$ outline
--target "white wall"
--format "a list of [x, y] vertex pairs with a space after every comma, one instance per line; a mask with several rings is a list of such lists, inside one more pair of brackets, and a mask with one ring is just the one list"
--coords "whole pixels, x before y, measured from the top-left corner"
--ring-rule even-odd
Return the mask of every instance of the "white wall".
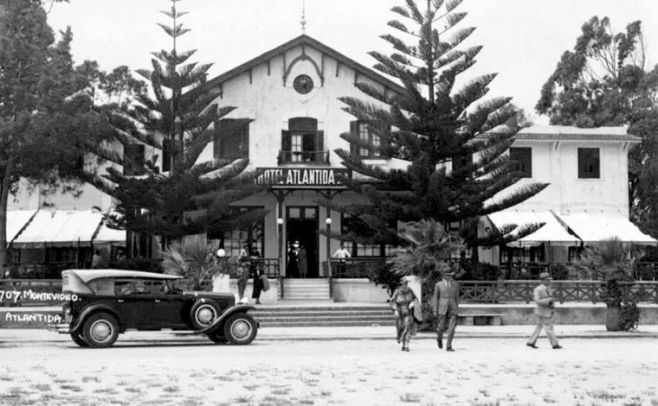
[[[524, 178], [518, 184], [519, 186], [534, 182], [551, 183], [548, 187], [538, 194], [514, 207], [517, 211], [542, 211], [553, 210], [560, 213], [579, 212], [599, 212], [622, 215], [628, 218], [628, 151], [624, 149], [624, 143], [620, 141], [563, 141], [531, 140], [523, 139], [514, 142], [513, 147], [532, 147], [532, 178]], [[600, 148], [600, 179], [578, 179], [578, 148]]]
[[[250, 166], [255, 167], [276, 167], [278, 153], [281, 148], [281, 130], [288, 130], [288, 119], [296, 117], [312, 117], [318, 119], [318, 130], [324, 131], [324, 149], [331, 151], [330, 161], [331, 167], [341, 167], [339, 157], [332, 151], [338, 148], [349, 149], [349, 144], [339, 137], [341, 133], [350, 132], [350, 122], [356, 119], [340, 109], [347, 106], [339, 101], [339, 97], [352, 96], [364, 99], [368, 97], [354, 86], [355, 71], [342, 64], [337, 69], [337, 61], [325, 55], [323, 66], [321, 53], [306, 45], [306, 55], [313, 59], [320, 69], [324, 66], [324, 84], [313, 63], [306, 59], [301, 59], [291, 65], [302, 53], [301, 45], [288, 51], [285, 58], [286, 66], [291, 69], [284, 84], [284, 56], [280, 55], [272, 58], [269, 64], [263, 63], [253, 68], [250, 81], [249, 73], [244, 73], [227, 81], [222, 86], [224, 96], [218, 96], [214, 101], [221, 106], [231, 106], [238, 107], [226, 118], [253, 118], [249, 130]], [[313, 91], [302, 96], [293, 89], [293, 81], [299, 74], [305, 74], [311, 77], [314, 83]], [[212, 145], [208, 145], [198, 161], [212, 160]], [[358, 81], [378, 86], [364, 76], [358, 75]]]

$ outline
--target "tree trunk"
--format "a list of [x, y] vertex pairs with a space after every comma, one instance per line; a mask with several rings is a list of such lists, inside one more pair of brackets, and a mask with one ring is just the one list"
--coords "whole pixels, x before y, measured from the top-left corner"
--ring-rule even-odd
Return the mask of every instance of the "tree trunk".
[[13, 166], [13, 159], [10, 157], [7, 158], [7, 163], [2, 174], [0, 189], [0, 270], [2, 273], [0, 276], [4, 276], [5, 268], [9, 266], [7, 258], [7, 213], [9, 193], [11, 174]]

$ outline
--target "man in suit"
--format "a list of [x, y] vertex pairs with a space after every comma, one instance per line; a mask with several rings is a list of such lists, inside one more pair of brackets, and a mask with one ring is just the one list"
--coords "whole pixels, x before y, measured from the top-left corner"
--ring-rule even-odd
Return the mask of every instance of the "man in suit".
[[437, 337], [437, 344], [440, 349], [444, 347], [442, 340], [444, 332], [447, 332], [446, 351], [453, 351], [452, 344], [457, 320], [459, 296], [459, 284], [453, 280], [450, 274], [441, 272], [439, 281], [435, 285], [433, 294], [432, 307], [434, 316], [438, 316]]
[[534, 312], [537, 319], [537, 324], [534, 331], [526, 345], [536, 350], [536, 342], [543, 327], [554, 350], [562, 348], [559, 344], [553, 330], [554, 300], [551, 294], [550, 284], [552, 279], [547, 271], [540, 274], [541, 284], [534, 289], [533, 293], [533, 297], [536, 304]]

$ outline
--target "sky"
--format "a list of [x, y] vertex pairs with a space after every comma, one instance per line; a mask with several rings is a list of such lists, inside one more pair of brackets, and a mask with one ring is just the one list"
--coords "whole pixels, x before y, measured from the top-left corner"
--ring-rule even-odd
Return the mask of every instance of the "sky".
[[[463, 46], [483, 45], [477, 64], [461, 75], [466, 80], [487, 73], [499, 73], [490, 87], [490, 97], [507, 96], [532, 116], [543, 84], [553, 71], [562, 53], [573, 49], [582, 25], [593, 16], [610, 17], [614, 31], [624, 30], [627, 24], [638, 19], [642, 21], [647, 51], [647, 68], [658, 64], [658, 0], [465, 0], [457, 10], [469, 12], [458, 27], [474, 26], [476, 30]], [[189, 12], [183, 19], [184, 26], [192, 30], [181, 38], [179, 50], [197, 49], [193, 61], [213, 64], [208, 77], [214, 77], [294, 38], [303, 33], [300, 22], [304, 3], [307, 34], [367, 67], [373, 67], [374, 61], [367, 53], [373, 50], [390, 54], [391, 46], [378, 36], [393, 31], [385, 24], [399, 16], [390, 11], [391, 7], [405, 5], [403, 0], [184, 0], [178, 3], [178, 9]], [[49, 22], [56, 31], [71, 26], [74, 36], [72, 48], [75, 61], [96, 60], [104, 71], [120, 65], [127, 65], [133, 70], [150, 68], [151, 52], [171, 48], [171, 41], [156, 23], [169, 24], [169, 18], [158, 11], [170, 8], [170, 0], [70, 0], [66, 3], [53, 4], [49, 11]], [[547, 118], [535, 117], [537, 123], [545, 122]]]

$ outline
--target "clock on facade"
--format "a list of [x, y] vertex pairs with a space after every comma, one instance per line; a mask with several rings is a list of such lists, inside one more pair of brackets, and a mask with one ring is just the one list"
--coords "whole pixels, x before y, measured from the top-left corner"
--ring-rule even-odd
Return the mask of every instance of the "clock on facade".
[[314, 84], [312, 79], [307, 75], [303, 74], [298, 76], [294, 79], [293, 86], [296, 91], [301, 94], [306, 94], [310, 92], [313, 88]]

